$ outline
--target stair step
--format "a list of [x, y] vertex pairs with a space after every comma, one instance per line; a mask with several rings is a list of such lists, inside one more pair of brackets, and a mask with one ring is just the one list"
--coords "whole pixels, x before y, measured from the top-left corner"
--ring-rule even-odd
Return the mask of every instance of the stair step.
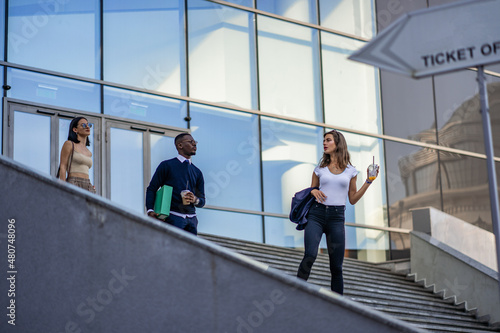
[[[344, 257], [344, 297], [360, 303], [399, 319], [407, 322], [421, 329], [432, 332], [455, 333], [483, 333], [500, 332], [500, 328], [494, 327], [489, 327], [487, 323], [479, 321], [472, 313], [466, 311], [463, 303], [458, 305], [454, 304], [453, 298], [444, 300], [441, 294], [434, 294], [432, 288], [426, 288], [410, 278], [405, 274], [393, 272], [387, 268], [371, 263]], [[303, 257], [303, 250], [288, 248], [212, 235], [199, 235], [202, 237], [236, 252], [266, 264], [291, 276], [295, 276], [299, 265]], [[319, 253], [314, 265], [308, 282], [326, 288], [330, 288], [330, 281], [329, 260], [327, 254]]]

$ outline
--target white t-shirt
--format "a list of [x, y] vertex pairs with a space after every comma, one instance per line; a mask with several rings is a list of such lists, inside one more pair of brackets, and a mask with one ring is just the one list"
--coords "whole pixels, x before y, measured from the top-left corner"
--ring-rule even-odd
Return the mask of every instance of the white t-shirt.
[[349, 186], [351, 179], [357, 175], [358, 171], [352, 166], [348, 165], [342, 173], [337, 175], [331, 172], [328, 167], [321, 168], [317, 166], [314, 170], [314, 172], [319, 178], [320, 185], [319, 190], [323, 192], [327, 197], [324, 203], [322, 204], [330, 206], [341, 206], [345, 205], [348, 194]]

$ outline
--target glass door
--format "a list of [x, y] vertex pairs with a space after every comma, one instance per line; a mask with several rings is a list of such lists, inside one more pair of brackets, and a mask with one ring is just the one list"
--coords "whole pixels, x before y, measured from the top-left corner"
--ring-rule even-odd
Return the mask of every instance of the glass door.
[[89, 138], [90, 144], [89, 150], [93, 153], [93, 166], [89, 174], [91, 181], [96, 187], [98, 193], [100, 193], [100, 177], [95, 176], [100, 174], [100, 144], [101, 119], [92, 115], [25, 104], [9, 102], [4, 120], [4, 149], [5, 155], [29, 167], [41, 172], [55, 176], [59, 165], [60, 151], [62, 146], [67, 139], [71, 120], [75, 117], [80, 116], [87, 118], [88, 122], [94, 124]]
[[114, 120], [106, 120], [106, 141], [107, 187], [106, 196], [116, 203], [140, 213], [145, 212], [145, 192], [151, 178], [160, 162], [173, 157], [177, 155], [174, 144], [174, 138], [180, 131], [166, 129], [154, 126]]

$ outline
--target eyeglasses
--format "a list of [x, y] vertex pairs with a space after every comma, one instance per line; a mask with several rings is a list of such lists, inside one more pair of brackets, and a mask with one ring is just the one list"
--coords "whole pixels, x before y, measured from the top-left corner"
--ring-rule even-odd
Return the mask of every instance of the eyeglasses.
[[82, 123], [81, 126], [84, 130], [85, 129], [88, 127], [88, 128], [92, 128], [93, 126], [93, 124], [92, 123], [86, 124], [87, 123]]
[[181, 143], [183, 142], [187, 142], [191, 144], [192, 145], [197, 145], [198, 141], [192, 140], [183, 140], [185, 141], [181, 141]]

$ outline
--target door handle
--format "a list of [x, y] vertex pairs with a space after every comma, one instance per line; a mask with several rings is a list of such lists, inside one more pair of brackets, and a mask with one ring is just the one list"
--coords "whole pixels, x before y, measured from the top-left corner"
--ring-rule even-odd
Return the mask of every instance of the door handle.
[[157, 130], [149, 129], [150, 132], [160, 134], [165, 134], [165, 131], [161, 131]]
[[54, 116], [52, 115], [57, 115], [55, 114], [57, 113], [43, 110], [37, 110], [37, 113], [39, 113]]
[[147, 128], [138, 127], [134, 126], [129, 127], [134, 130], [145, 131], [143, 132], [147, 131]]

